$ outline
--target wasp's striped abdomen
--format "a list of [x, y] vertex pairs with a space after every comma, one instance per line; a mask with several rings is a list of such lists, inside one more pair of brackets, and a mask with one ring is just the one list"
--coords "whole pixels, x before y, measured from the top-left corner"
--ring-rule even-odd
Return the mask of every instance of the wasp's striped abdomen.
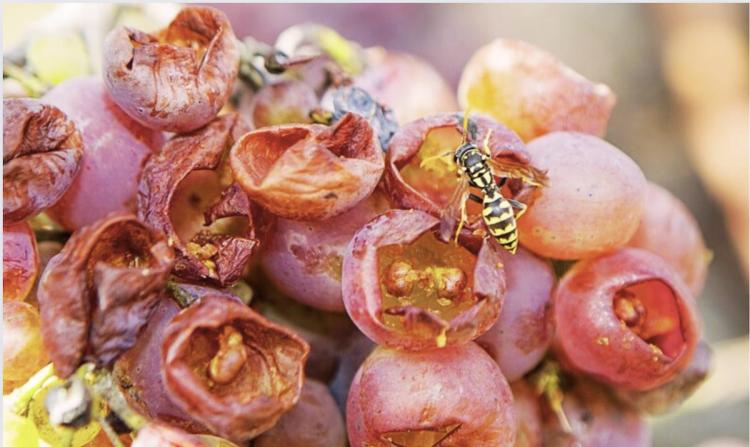
[[512, 253], [515, 253], [518, 243], [518, 236], [514, 211], [509, 201], [504, 198], [497, 187], [490, 187], [485, 190], [485, 194], [483, 200], [483, 219], [490, 233], [498, 242], [501, 246]]

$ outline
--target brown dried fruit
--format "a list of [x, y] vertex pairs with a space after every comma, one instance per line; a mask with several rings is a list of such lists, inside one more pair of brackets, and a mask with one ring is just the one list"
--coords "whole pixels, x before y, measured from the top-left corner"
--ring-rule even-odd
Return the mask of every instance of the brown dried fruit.
[[5, 225], [18, 222], [40, 212], [56, 203], [72, 183], [79, 169], [83, 148], [81, 136], [73, 122], [58, 108], [29, 99], [9, 99], [3, 101], [4, 124], [3, 129], [3, 216]]
[[109, 365], [123, 352], [133, 346], [142, 327], [147, 321], [156, 303], [158, 291], [162, 288], [172, 266], [174, 256], [164, 239], [130, 214], [117, 213], [81, 229], [72, 235], [60, 254], [51, 259], [41, 279], [38, 294], [45, 347], [50, 354], [58, 376], [66, 377], [73, 373], [82, 361], [93, 361], [100, 365]]
[[[207, 294], [174, 317], [165, 330], [162, 348], [162, 371], [167, 392], [175, 404], [219, 435], [237, 441], [245, 441], [272, 427], [279, 417], [295, 405], [299, 397], [304, 376], [303, 367], [309, 351], [308, 344], [290, 331], [267, 320], [237, 300], [216, 294]], [[235, 365], [236, 357], [241, 357], [240, 366]], [[230, 363], [226, 361], [229, 356], [234, 357]]]
[[231, 25], [224, 13], [211, 7], [184, 7], [168, 26], [154, 35], [149, 34], [127, 27], [118, 27], [109, 34], [104, 44], [104, 64], [105, 82], [114, 100], [132, 117], [149, 128], [177, 132], [191, 131], [205, 125], [214, 118], [229, 97], [239, 66], [239, 52]]
[[[391, 140], [388, 150], [384, 179], [385, 189], [395, 206], [400, 208], [421, 210], [438, 217], [446, 206], [458, 182], [453, 154], [462, 143], [463, 133], [463, 114], [450, 114], [446, 113], [423, 118], [402, 127]], [[529, 157], [524, 144], [513, 131], [484, 115], [471, 114], [469, 133], [472, 141], [481, 147], [487, 135], [491, 131], [489, 143], [493, 159], [507, 163], [525, 165], [529, 163]], [[461, 241], [473, 250], [477, 250], [486, 231], [481, 216], [481, 206], [469, 200], [467, 204], [468, 219], [461, 234]], [[516, 198], [523, 186], [520, 179], [509, 179], [503, 189], [503, 196]], [[426, 158], [446, 154], [445, 159], [435, 159], [431, 162], [422, 163]]]
[[[223, 158], [227, 150], [248, 127], [234, 112], [217, 118], [207, 126], [192, 133], [176, 136], [167, 143], [160, 152], [149, 159], [143, 169], [138, 192], [138, 215], [143, 221], [167, 235], [168, 242], [176, 251], [178, 256], [174, 273], [184, 279], [211, 283], [222, 287], [239, 279], [244, 268], [258, 243], [255, 237], [250, 201], [239, 186], [224, 180]], [[185, 229], [190, 219], [184, 213], [195, 215], [195, 210], [174, 210], [176, 190], [185, 179], [193, 172], [204, 172], [211, 187], [203, 187], [204, 193], [209, 189], [223, 190], [219, 198], [212, 197], [205, 200], [217, 200], [205, 212], [205, 221], [200, 225]], [[224, 234], [208, 229], [215, 221], [228, 217], [242, 217], [237, 234]], [[185, 202], [204, 201], [198, 196], [191, 196]], [[172, 218], [172, 212], [182, 213], [177, 220]]]
[[242, 137], [231, 150], [230, 161], [235, 178], [251, 198], [273, 213], [284, 218], [300, 220], [321, 220], [335, 216], [353, 207], [373, 192], [381, 176], [384, 166], [383, 156], [373, 129], [363, 117], [348, 113], [332, 127], [317, 125], [299, 125], [277, 126], [255, 130]]

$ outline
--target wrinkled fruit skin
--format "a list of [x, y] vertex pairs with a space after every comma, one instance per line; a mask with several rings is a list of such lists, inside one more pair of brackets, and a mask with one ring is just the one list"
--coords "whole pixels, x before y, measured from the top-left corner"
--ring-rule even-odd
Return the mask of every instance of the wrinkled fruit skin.
[[648, 447], [652, 446], [651, 435], [648, 423], [636, 413], [620, 405], [610, 397], [608, 391], [592, 382], [582, 382], [573, 385], [571, 389], [565, 391], [561, 408], [573, 431], [569, 433], [564, 430], [557, 415], [546, 407], [544, 413], [544, 446], [555, 447], [576, 447], [580, 446], [603, 447]]
[[680, 274], [693, 293], [696, 298], [700, 295], [706, 278], [710, 256], [710, 252], [706, 247], [700, 228], [694, 217], [682, 202], [661, 186], [649, 182], [647, 187], [646, 206], [639, 227], [627, 245], [632, 247], [645, 249], [658, 255], [672, 265]]
[[323, 220], [342, 213], [350, 209], [373, 192], [382, 174], [384, 166], [383, 155], [374, 132], [365, 119], [353, 114], [347, 114], [332, 127], [317, 125], [295, 125], [277, 126], [255, 130], [242, 137], [231, 150], [230, 161], [235, 178], [251, 199], [279, 217], [298, 220]]
[[344, 420], [332, 396], [324, 384], [307, 378], [303, 387], [298, 403], [287, 413], [281, 417], [274, 427], [254, 440], [253, 447], [346, 447], [347, 440]]
[[625, 245], [636, 231], [645, 208], [647, 184], [646, 179], [637, 164], [619, 149], [596, 137], [579, 133], [565, 132], [555, 132], [533, 140], [528, 145], [532, 165], [546, 171], [549, 178], [547, 186], [537, 191], [535, 203], [518, 222], [521, 244], [539, 255], [556, 259], [576, 259], [587, 258], [611, 251]]
[[438, 220], [426, 213], [413, 210], [391, 210], [374, 219], [357, 232], [348, 247], [343, 261], [342, 291], [347, 312], [362, 332], [378, 344], [412, 350], [429, 349], [441, 344], [440, 337], [445, 345], [463, 344], [481, 335], [497, 320], [506, 290], [505, 277], [499, 252], [488, 240], [481, 247], [474, 261], [472, 292], [477, 301], [449, 321], [444, 320], [433, 313], [415, 305], [401, 306], [400, 320], [404, 330], [393, 329], [385, 324], [383, 315], [384, 309], [379, 264], [378, 249], [385, 246], [410, 244], [424, 234], [437, 229]]
[[184, 7], [168, 27], [152, 35], [127, 27], [120, 27], [110, 32], [104, 43], [104, 57], [103, 67], [105, 83], [115, 102], [131, 117], [148, 128], [179, 133], [194, 130], [206, 124], [215, 117], [228, 98], [237, 75], [239, 64], [239, 52], [231, 25], [224, 13], [210, 7]]
[[[138, 190], [138, 216], [146, 223], [162, 232], [178, 255], [174, 273], [184, 279], [199, 282], [205, 282], [222, 287], [237, 281], [258, 244], [255, 236], [250, 202], [237, 184], [227, 185], [217, 200], [205, 214], [204, 226], [189, 240], [183, 240], [174, 226], [185, 223], [186, 216], [179, 222], [173, 222], [170, 213], [178, 186], [194, 171], [213, 171], [210, 175], [221, 176], [221, 160], [228, 147], [248, 128], [236, 113], [231, 113], [217, 118], [208, 125], [192, 133], [177, 136], [167, 142], [160, 152], [149, 159], [144, 167]], [[204, 228], [219, 219], [237, 216], [247, 218], [247, 224], [240, 235], [217, 234]]]
[[476, 51], [465, 67], [459, 83], [459, 101], [462, 107], [489, 114], [518, 133], [524, 142], [553, 131], [574, 131], [600, 136], [605, 134], [610, 114], [616, 102], [615, 94], [606, 85], [593, 83], [560, 62], [551, 55], [525, 42], [503, 39], [497, 39]]
[[[666, 383], [688, 365], [701, 335], [696, 306], [690, 291], [676, 272], [659, 257], [643, 250], [626, 248], [608, 255], [577, 263], [560, 280], [553, 297], [556, 328], [555, 347], [564, 365], [577, 371], [584, 372], [613, 386], [633, 390], [648, 390]], [[629, 292], [634, 309], [642, 308], [634, 317], [639, 324], [632, 326], [619, 305]]]
[[285, 219], [278, 219], [274, 230], [270, 235], [263, 250], [261, 262], [264, 270], [276, 287], [285, 294], [298, 301], [321, 310], [336, 312], [345, 312], [341, 289], [341, 271], [345, 250], [355, 232], [376, 216], [391, 207], [382, 193], [377, 191], [348, 211], [329, 219], [321, 221], [297, 221]]
[[[347, 407], [347, 427], [351, 447], [389, 447], [393, 445], [422, 445], [494, 447], [514, 446], [515, 427], [511, 390], [495, 362], [473, 342], [463, 346], [416, 352], [377, 348], [363, 364], [355, 377], [349, 392]], [[421, 432], [429, 442], [409, 444], [407, 431]]]
[[[460, 144], [463, 131], [463, 114], [451, 114], [445, 113], [419, 119], [400, 128], [391, 141], [388, 149], [384, 179], [384, 187], [392, 203], [399, 208], [420, 210], [439, 217], [447, 205], [457, 182], [455, 167], [449, 173], [434, 172], [428, 167], [419, 169], [419, 178], [409, 179], [409, 174], [405, 174], [416, 157], [416, 161], [420, 161], [420, 150], [430, 139], [432, 134], [451, 129], [456, 130], [452, 140], [441, 141], [443, 148], [440, 152], [453, 154]], [[529, 155], [523, 143], [514, 132], [485, 115], [471, 114], [471, 120], [476, 126], [475, 144], [482, 146], [486, 135], [491, 132], [489, 146], [493, 159], [523, 165], [529, 164]], [[461, 242], [475, 250], [480, 246], [482, 237], [487, 233], [480, 216], [470, 212], [461, 235]], [[510, 199], [521, 189], [521, 180], [509, 178]], [[445, 159], [455, 166], [452, 156]]]
[[508, 287], [499, 318], [493, 326], [475, 341], [497, 361], [506, 379], [512, 382], [519, 379], [537, 365], [544, 356], [552, 338], [553, 329], [551, 307], [551, 296], [555, 281], [554, 273], [549, 263], [535, 256], [521, 247], [514, 256], [506, 252], [501, 252]]
[[[281, 416], [297, 403], [303, 383], [303, 366], [309, 352], [309, 346], [292, 332], [265, 319], [238, 300], [219, 295], [207, 294], [174, 317], [165, 330], [161, 352], [164, 383], [169, 396], [177, 406], [220, 436], [240, 442], [245, 441], [271, 428]], [[227, 350], [217, 350], [217, 344], [223, 343], [222, 337], [228, 330], [239, 344], [232, 344]], [[217, 375], [211, 372], [219, 364]]]
[[110, 98], [101, 81], [95, 78], [74, 78], [61, 83], [42, 98], [43, 102], [59, 108], [75, 123], [83, 138], [83, 155], [79, 171], [70, 187], [56, 204], [47, 212], [60, 226], [72, 231], [91, 224], [115, 211], [135, 211], [135, 200], [138, 180], [145, 158], [162, 146], [164, 139], [161, 133], [143, 127], [122, 111]]
[[174, 261], [174, 256], [164, 239], [130, 214], [116, 213], [74, 233], [60, 253], [50, 260], [39, 284], [38, 297], [43, 327], [44, 344], [52, 359], [57, 375], [64, 378], [72, 374], [82, 361], [92, 361], [100, 365], [109, 365], [123, 352], [132, 346], [155, 306], [159, 290], [163, 287]]
[[533, 387], [523, 380], [519, 380], [510, 384], [513, 397], [514, 411], [516, 426], [516, 439], [514, 447], [543, 447], [542, 409], [540, 404], [539, 397]]
[[4, 225], [9, 225], [35, 215], [53, 205], [69, 188], [78, 172], [83, 151], [83, 142], [75, 124], [67, 118], [65, 114], [56, 108], [30, 99], [10, 99], [3, 101], [3, 213]]
[[3, 301], [22, 301], [29, 295], [40, 268], [40, 263], [35, 236], [29, 225], [24, 222], [3, 227]]
[[402, 52], [390, 51], [378, 47], [366, 49], [367, 69], [355, 78], [354, 85], [362, 88], [372, 94], [377, 101], [393, 109], [398, 122], [403, 125], [418, 119], [435, 114], [459, 110], [455, 95], [451, 87], [432, 66], [418, 57]]
[[135, 439], [132, 444], [132, 447], [209, 447], [209, 444], [205, 443], [198, 437], [182, 431], [181, 430], [162, 423], [149, 423], [139, 431]]

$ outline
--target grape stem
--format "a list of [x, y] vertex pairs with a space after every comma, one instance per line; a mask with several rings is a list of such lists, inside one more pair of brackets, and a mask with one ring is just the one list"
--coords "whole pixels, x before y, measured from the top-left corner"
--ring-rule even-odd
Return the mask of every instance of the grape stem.
[[37, 98], [41, 96], [47, 89], [44, 83], [32, 75], [26, 73], [23, 69], [16, 65], [4, 60], [3, 67], [3, 75], [16, 80], [26, 89], [29, 96]]
[[196, 297], [193, 295], [187, 292], [175, 283], [170, 281], [166, 285], [167, 289], [180, 307], [181, 308], [185, 308], [189, 307], [192, 303], [196, 301]]
[[54, 367], [51, 363], [35, 373], [28, 381], [15, 390], [9, 395], [3, 399], [4, 405], [16, 414], [23, 416], [27, 411], [29, 403], [37, 390], [41, 388], [48, 379], [54, 376]]
[[94, 394], [106, 400], [111, 410], [115, 412], [120, 419], [130, 428], [136, 432], [146, 425], [146, 420], [131, 408], [119, 388], [114, 382], [111, 372], [103, 369], [97, 369], [92, 372], [93, 378], [91, 388]]

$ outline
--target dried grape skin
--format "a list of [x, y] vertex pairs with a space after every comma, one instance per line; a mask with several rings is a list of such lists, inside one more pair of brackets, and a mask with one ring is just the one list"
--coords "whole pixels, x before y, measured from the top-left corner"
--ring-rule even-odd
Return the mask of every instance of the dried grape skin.
[[[239, 442], [245, 441], [271, 428], [298, 400], [303, 380], [303, 366], [309, 352], [309, 346], [292, 332], [267, 320], [237, 300], [214, 294], [207, 294], [175, 316], [165, 330], [161, 352], [163, 378], [168, 395], [176, 405], [218, 435]], [[220, 350], [217, 345], [228, 330], [231, 337], [240, 337], [240, 344]], [[225, 355], [244, 352], [238, 369], [223, 362]], [[218, 381], [213, 372], [215, 363], [218, 371], [227, 372], [227, 368], [231, 369], [230, 379]]]
[[[364, 362], [357, 373], [349, 391], [347, 406], [347, 428], [351, 447], [390, 447], [395, 442], [399, 445], [437, 445], [449, 447], [456, 446], [495, 447], [514, 446], [515, 426], [511, 390], [495, 362], [473, 342], [463, 346], [416, 352], [403, 351], [379, 347]], [[414, 440], [416, 436], [424, 436], [421, 444]], [[408, 443], [411, 435], [413, 444]]]
[[325, 385], [314, 380], [306, 379], [298, 403], [288, 412], [281, 417], [274, 427], [254, 440], [253, 447], [345, 447], [347, 443], [346, 438], [345, 423], [336, 403]]
[[204, 126], [214, 118], [227, 101], [239, 68], [239, 51], [231, 25], [224, 13], [213, 8], [189, 6], [182, 9], [166, 28], [153, 35], [126, 27], [119, 27], [110, 32], [104, 43], [104, 60], [103, 67], [105, 83], [114, 100], [128, 115], [148, 128], [173, 132], [188, 132]]
[[37, 297], [40, 306], [44, 344], [52, 359], [57, 375], [64, 378], [72, 374], [82, 361], [91, 361], [103, 366], [111, 364], [117, 356], [133, 345], [139, 332], [148, 319], [156, 302], [157, 291], [163, 286], [172, 267], [174, 256], [161, 236], [127, 213], [116, 213], [74, 233], [61, 252], [50, 260], [40, 281]]
[[441, 113], [459, 110], [455, 94], [449, 85], [434, 68], [425, 61], [408, 53], [396, 51], [389, 51], [379, 47], [366, 49], [367, 68], [355, 78], [354, 85], [368, 91], [379, 102], [393, 109], [399, 124], [404, 125], [423, 117]]
[[643, 391], [657, 387], [667, 382], [687, 366], [691, 359], [700, 335], [698, 316], [694, 300], [689, 290], [677, 273], [663, 259], [643, 250], [626, 248], [601, 257], [579, 262], [566, 272], [556, 288], [553, 297], [556, 332], [553, 344], [565, 367], [590, 375], [617, 388]]
[[674, 267], [681, 275], [692, 291], [696, 299], [700, 295], [706, 278], [710, 257], [710, 252], [706, 247], [700, 228], [694, 217], [684, 204], [667, 190], [656, 184], [649, 182], [646, 195], [646, 206], [638, 228], [633, 236], [627, 244], [628, 246], [648, 250], [660, 256]]
[[356, 231], [373, 218], [390, 207], [382, 192], [377, 191], [350, 210], [332, 218], [321, 221], [297, 221], [278, 218], [274, 230], [269, 236], [262, 252], [261, 265], [269, 278], [283, 293], [300, 302], [325, 311], [345, 312], [341, 289], [341, 271], [345, 249]]
[[158, 150], [164, 141], [162, 134], [142, 126], [127, 115], [111, 100], [99, 78], [71, 78], [51, 90], [42, 98], [43, 102], [59, 108], [75, 123], [83, 138], [83, 154], [79, 171], [71, 186], [57, 203], [47, 211], [49, 216], [64, 228], [73, 231], [93, 223], [116, 211], [134, 211], [138, 179], [145, 159], [154, 151]]
[[3, 301], [22, 301], [29, 295], [40, 269], [40, 264], [35, 235], [26, 221], [11, 225], [3, 226]]
[[6, 381], [12, 381], [22, 383], [29, 379], [48, 360], [42, 344], [41, 327], [41, 321], [38, 310], [28, 303], [13, 301], [4, 303], [3, 308], [3, 376], [4, 386]]
[[3, 135], [3, 205], [3, 221], [5, 226], [24, 220], [54, 205], [71, 185], [79, 169], [83, 150], [83, 143], [80, 134], [71, 120], [57, 108], [29, 99], [5, 99], [3, 103], [4, 116]]
[[536, 366], [543, 358], [551, 341], [553, 330], [551, 308], [551, 296], [555, 281], [554, 273], [549, 263], [537, 257], [521, 247], [516, 254], [501, 253], [508, 287], [499, 318], [493, 326], [476, 340], [498, 363], [505, 377], [510, 381], [516, 381]]
[[[387, 346], [418, 350], [464, 343], [477, 337], [487, 330], [497, 319], [506, 290], [504, 273], [498, 249], [486, 241], [475, 257], [459, 246], [440, 242], [432, 232], [438, 225], [438, 220], [426, 213], [413, 210], [391, 210], [371, 221], [355, 234], [344, 257], [342, 281], [342, 291], [347, 312], [359, 329], [374, 341]], [[383, 292], [390, 280], [381, 276], [389, 272], [380, 261], [383, 249], [402, 247], [406, 255], [431, 262], [436, 265], [415, 265], [415, 271], [424, 271], [433, 286], [421, 286], [414, 297], [425, 302], [404, 302]], [[435, 276], [429, 270], [438, 271], [447, 268], [460, 268], [469, 281], [461, 291], [461, 299], [446, 307], [435, 297], [441, 286], [434, 287]], [[461, 264], [457, 266], [453, 256], [459, 257]], [[473, 263], [471, 267], [463, 264], [468, 262]]]
[[577, 259], [588, 258], [620, 248], [628, 242], [637, 229], [646, 205], [647, 182], [639, 167], [624, 153], [605, 141], [593, 136], [569, 132], [554, 132], [531, 141], [527, 147], [533, 165], [547, 172], [549, 178], [547, 186], [534, 192], [536, 196], [534, 203], [518, 222], [520, 244], [541, 256], [557, 259]]
[[[239, 186], [230, 180], [223, 183], [226, 167], [221, 164], [227, 149], [249, 128], [236, 113], [228, 113], [219, 117], [206, 126], [194, 132], [176, 136], [166, 143], [163, 148], [146, 162], [139, 182], [137, 206], [139, 218], [165, 235], [170, 246], [174, 248], [178, 256], [174, 273], [185, 280], [206, 283], [223, 287], [237, 281], [258, 244], [255, 235], [250, 202]], [[239, 217], [247, 220], [239, 222], [236, 235], [211, 231], [208, 227], [217, 220], [226, 217]], [[206, 206], [205, 201], [209, 201], [210, 206], [201, 217], [197, 207]]]
[[384, 165], [383, 155], [374, 132], [365, 119], [353, 114], [348, 114], [331, 127], [316, 125], [292, 125], [276, 126], [255, 130], [243, 136], [233, 147], [230, 154], [230, 163], [235, 178], [251, 199], [279, 217], [298, 220], [323, 220], [342, 213], [350, 209], [373, 192], [382, 174]]
[[489, 114], [518, 133], [525, 142], [554, 131], [574, 131], [600, 136], [605, 134], [610, 114], [616, 102], [615, 94], [605, 85], [593, 83], [557, 60], [551, 55], [525, 42], [503, 39], [496, 39], [475, 52], [464, 68], [459, 84], [459, 101], [462, 107]]

